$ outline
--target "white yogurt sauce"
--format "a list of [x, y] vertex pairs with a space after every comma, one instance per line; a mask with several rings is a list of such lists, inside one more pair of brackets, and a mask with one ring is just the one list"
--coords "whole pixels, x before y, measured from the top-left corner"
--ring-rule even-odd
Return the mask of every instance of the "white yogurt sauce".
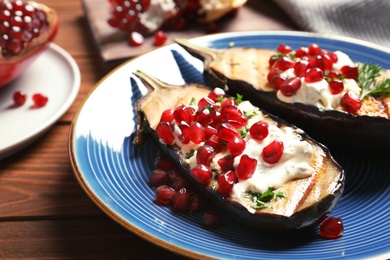
[[[313, 152], [312, 147], [307, 141], [302, 141], [300, 134], [302, 130], [289, 127], [279, 128], [275, 122], [264, 116], [262, 112], [248, 101], [242, 101], [238, 107], [241, 111], [254, 115], [248, 121], [247, 129], [260, 120], [266, 120], [269, 124], [269, 134], [264, 140], [260, 141], [253, 139], [248, 132], [245, 138], [246, 143], [246, 147], [243, 154], [234, 158], [234, 165], [236, 168], [242, 155], [246, 154], [252, 158], [257, 159], [257, 166], [255, 172], [252, 177], [246, 180], [241, 180], [235, 184], [230, 195], [233, 198], [242, 199], [242, 195], [248, 192], [259, 193], [264, 193], [270, 187], [276, 189], [293, 179], [305, 178], [311, 176], [314, 171], [310, 164]], [[261, 155], [263, 148], [276, 139], [281, 140], [284, 145], [284, 151], [280, 160], [274, 164], [269, 164], [263, 161]], [[195, 150], [205, 143], [196, 145], [190, 141], [188, 144], [182, 144], [176, 136], [175, 144], [180, 147], [184, 153], [188, 153], [192, 150]], [[209, 167], [220, 172], [220, 168], [217, 162], [221, 158], [229, 154], [225, 149], [214, 157]], [[196, 166], [196, 150], [193, 156], [185, 161], [192, 168]], [[175, 125], [175, 135], [180, 134], [180, 129]], [[248, 208], [249, 212], [254, 212], [254, 209]]]
[[[294, 95], [290, 96], [286, 96], [281, 93], [281, 91], [278, 91], [277, 94], [278, 99], [284, 102], [289, 103], [293, 103], [297, 102], [316, 106], [321, 109], [329, 110], [333, 110], [338, 108], [342, 97], [346, 92], [353, 92], [360, 95], [361, 89], [358, 85], [355, 80], [349, 79], [343, 79], [344, 86], [344, 90], [340, 93], [335, 95], [331, 93], [328, 86], [328, 82], [324, 79], [320, 81], [312, 83], [307, 83], [302, 77], [301, 79], [302, 84], [300, 88]], [[350, 58], [344, 53], [340, 51], [334, 51], [338, 58], [338, 62], [333, 64], [333, 71], [339, 71], [344, 66], [356, 66]], [[288, 78], [296, 77], [293, 71], [293, 67], [281, 73]]]

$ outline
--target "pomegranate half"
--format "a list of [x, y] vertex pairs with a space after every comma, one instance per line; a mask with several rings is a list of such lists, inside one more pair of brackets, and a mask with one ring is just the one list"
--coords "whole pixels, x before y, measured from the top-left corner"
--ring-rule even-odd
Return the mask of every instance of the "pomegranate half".
[[30, 1], [28, 3], [18, 0], [11, 1], [5, 0], [0, 3], [0, 57], [0, 88], [6, 85], [23, 73], [27, 68], [39, 55], [43, 51], [48, 47], [49, 43], [53, 41], [58, 29], [58, 17], [56, 11], [43, 4]]

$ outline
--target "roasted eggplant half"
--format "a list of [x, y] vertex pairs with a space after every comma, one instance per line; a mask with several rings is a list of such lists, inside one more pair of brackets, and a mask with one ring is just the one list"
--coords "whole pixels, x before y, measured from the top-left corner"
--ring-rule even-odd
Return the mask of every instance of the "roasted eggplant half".
[[176, 39], [177, 43], [194, 56], [204, 61], [204, 77], [207, 85], [229, 89], [230, 94], [240, 93], [249, 99], [252, 103], [273, 114], [285, 119], [303, 129], [311, 136], [330, 147], [336, 144], [347, 145], [352, 148], [375, 150], [387, 149], [390, 144], [390, 72], [374, 64], [356, 64], [345, 53], [338, 51], [332, 52], [321, 48], [315, 44], [293, 50], [289, 46], [282, 44], [275, 50], [240, 47], [234, 47], [223, 49], [214, 49], [196, 45], [185, 39]]
[[254, 106], [239, 95], [233, 99], [220, 88], [213, 89], [197, 84], [171, 85], [161, 81], [142, 71], [133, 72], [148, 89], [148, 93], [136, 103], [139, 129], [135, 144], [141, 144], [143, 135], [151, 136], [156, 143], [175, 160], [188, 178], [210, 201], [240, 222], [253, 228], [268, 232], [277, 233], [293, 232], [314, 226], [326, 218], [339, 200], [344, 189], [345, 175], [344, 171], [333, 158], [326, 147], [312, 139], [300, 129]]

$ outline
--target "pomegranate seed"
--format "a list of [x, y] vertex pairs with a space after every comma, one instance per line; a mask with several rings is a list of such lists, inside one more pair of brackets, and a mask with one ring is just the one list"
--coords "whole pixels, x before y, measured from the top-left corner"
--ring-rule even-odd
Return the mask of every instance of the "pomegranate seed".
[[234, 100], [230, 98], [228, 98], [224, 99], [221, 103], [221, 107], [230, 106], [237, 106], [237, 102]]
[[257, 166], [257, 160], [248, 156], [248, 155], [245, 154], [241, 156], [240, 161], [237, 167], [236, 171], [238, 179], [243, 180], [247, 180], [245, 179], [251, 178], [255, 171]]
[[187, 190], [186, 188], [182, 188], [177, 192], [176, 192], [172, 198], [172, 204], [174, 209], [179, 212], [189, 212], [191, 204], [191, 198], [190, 194]]
[[196, 144], [199, 144], [205, 140], [205, 133], [204, 128], [201, 124], [197, 122], [192, 122], [189, 128], [189, 137], [192, 142]]
[[48, 100], [48, 97], [42, 94], [38, 93], [37, 93], [32, 96], [33, 103], [34, 101], [34, 106], [35, 108], [39, 108], [43, 107], [47, 104]]
[[274, 54], [276, 55], [273, 55], [269, 58], [268, 63], [270, 68], [276, 68], [274, 67], [276, 63], [280, 57], [281, 56]]
[[327, 84], [329, 84], [329, 88], [331, 93], [334, 95], [339, 94], [343, 91], [344, 87], [344, 85], [342, 81], [338, 80], [332, 80]]
[[265, 147], [264, 147], [261, 155], [264, 161], [270, 164], [274, 164], [278, 162], [283, 154], [284, 148], [283, 142], [279, 140], [274, 140], [274, 141]]
[[162, 204], [166, 205], [170, 203], [175, 193], [176, 193], [174, 189], [166, 185], [162, 185], [158, 187], [157, 187], [155, 191], [155, 196], [157, 201]]
[[360, 108], [362, 104], [362, 103], [357, 94], [353, 92], [348, 92], [344, 94], [340, 101], [340, 104], [343, 109], [348, 112], [351, 113], [355, 114]]
[[272, 77], [271, 81], [271, 85], [277, 89], [279, 89], [281, 84], [287, 79], [287, 77], [283, 75], [279, 74], [276, 74], [276, 75]]
[[239, 123], [239, 126], [245, 126], [247, 123], [247, 119], [246, 117], [241, 111], [238, 107], [230, 105], [229, 106], [225, 106], [221, 108], [221, 116], [222, 120], [224, 120], [235, 121]]
[[162, 114], [161, 119], [160, 117], [160, 122], [167, 122], [171, 123], [174, 119], [174, 114], [173, 116], [174, 110], [175, 109], [169, 109], [165, 110]]
[[333, 67], [333, 63], [334, 63], [332, 59], [329, 54], [330, 53], [326, 53], [321, 55], [323, 63], [323, 70], [326, 71], [330, 71]]
[[212, 99], [215, 103], [220, 97], [225, 97], [225, 95], [226, 95], [224, 90], [220, 88], [214, 88], [208, 95], [208, 97]]
[[202, 185], [207, 185], [212, 177], [212, 173], [210, 169], [210, 168], [205, 165], [201, 164], [197, 164], [194, 168], [191, 169], [190, 173], [193, 179], [198, 183]]
[[224, 197], [229, 197], [230, 194], [236, 181], [236, 177], [233, 171], [228, 171], [219, 175], [217, 179], [218, 186], [217, 191]]
[[287, 54], [291, 52], [292, 50], [293, 49], [289, 46], [284, 44], [280, 44], [277, 48], [277, 52], [279, 52], [283, 54]]
[[206, 202], [205, 201], [204, 197], [196, 193], [191, 196], [191, 200], [190, 211], [196, 212], [204, 210]]
[[328, 55], [333, 63], [337, 63], [338, 61], [338, 57], [336, 53], [332, 52], [328, 52]]
[[291, 57], [286, 56], [282, 56], [276, 63], [276, 67], [282, 71], [284, 71], [290, 68], [293, 68], [295, 64], [295, 61], [290, 58]]
[[244, 140], [240, 137], [236, 137], [232, 139], [234, 140], [229, 141], [226, 147], [227, 150], [231, 155], [236, 156], [237, 156], [243, 153], [244, 149], [245, 151], [246, 144], [245, 140]]
[[204, 127], [205, 135], [205, 140], [207, 140], [211, 138], [211, 136], [215, 135], [217, 134], [217, 130], [213, 127], [211, 125], [207, 125]]
[[297, 77], [296, 77], [285, 80], [282, 84], [281, 84], [279, 88], [282, 94], [286, 96], [291, 96], [293, 95], [300, 89], [301, 85], [301, 79]]
[[276, 75], [278, 75], [282, 73], [282, 71], [277, 68], [272, 68], [274, 69], [271, 69], [267, 76], [267, 79], [269, 83], [272, 83], [272, 78]]
[[299, 48], [295, 51], [294, 57], [295, 56], [297, 58], [301, 58], [308, 55], [308, 49], [305, 47], [301, 47]]
[[161, 157], [159, 159], [158, 157], [155, 166], [156, 169], [160, 169], [162, 170], [169, 171], [176, 170], [176, 166], [173, 160], [169, 158]]
[[178, 106], [175, 110], [173, 114], [176, 121], [179, 124], [183, 122], [190, 124], [193, 120], [193, 114], [194, 110], [192, 108], [188, 107], [181, 105], [183, 106]]
[[183, 188], [187, 188], [189, 185], [189, 180], [184, 177], [178, 176], [180, 177], [177, 177], [174, 181], [171, 186], [175, 191], [178, 191]]
[[341, 74], [335, 71], [329, 71], [326, 76], [328, 80], [329, 79], [340, 79], [341, 75]]
[[200, 109], [204, 107], [215, 106], [215, 101], [213, 100], [209, 97], [205, 97], [201, 99], [200, 99], [197, 105], [198, 105], [199, 110]]
[[343, 223], [341, 218], [336, 218], [332, 217], [327, 219], [320, 224], [320, 233], [321, 237], [327, 238], [330, 239], [334, 239], [338, 238], [342, 236], [344, 232], [344, 228]]
[[204, 145], [200, 147], [197, 149], [196, 160], [198, 164], [202, 164], [206, 166], [210, 166], [210, 164], [215, 155], [215, 153], [214, 148], [208, 145]]
[[356, 79], [358, 76], [358, 68], [356, 67], [347, 66], [343, 66], [340, 70], [341, 74], [344, 76], [346, 77], [344, 78], [351, 79]]
[[16, 91], [15, 93], [14, 91], [13, 98], [14, 106], [18, 107], [23, 105], [26, 102], [27, 96], [26, 94], [20, 91]]
[[144, 36], [137, 32], [131, 32], [129, 38], [129, 42], [130, 46], [136, 47], [141, 46], [144, 42]]
[[161, 169], [154, 169], [151, 173], [149, 177], [149, 185], [152, 187], [157, 187], [168, 183], [169, 177], [168, 173], [165, 171]]
[[234, 157], [232, 155], [228, 155], [224, 157], [219, 159], [217, 162], [220, 167], [221, 167], [221, 171], [224, 172], [232, 170], [234, 170]]
[[168, 172], [169, 176], [169, 179], [171, 183], [175, 183], [178, 178], [182, 178], [183, 176], [183, 174], [177, 170], [172, 170]]
[[198, 122], [203, 126], [207, 126], [208, 125], [212, 122], [212, 118], [211, 113], [209, 108], [205, 106], [201, 108], [195, 113], [194, 120]]
[[205, 141], [205, 145], [211, 146], [214, 149], [215, 153], [218, 153], [222, 151], [223, 147], [223, 145], [219, 138], [216, 134], [215, 134], [210, 137], [210, 138]]
[[210, 209], [211, 210], [207, 210], [203, 215], [202, 220], [203, 225], [207, 228], [208, 228], [212, 229], [217, 227], [220, 225], [220, 221], [221, 217], [219, 213], [217, 211]]
[[261, 120], [257, 122], [252, 125], [249, 131], [252, 138], [260, 141], [267, 137], [269, 132], [268, 130], [268, 126], [269, 126], [267, 122]]
[[316, 44], [312, 44], [308, 46], [308, 53], [310, 56], [319, 55], [323, 52], [321, 51], [320, 47]]
[[221, 139], [225, 141], [229, 142], [235, 138], [236, 137], [241, 137], [240, 133], [238, 132], [236, 128], [234, 128], [231, 124], [227, 123], [221, 123], [218, 128], [217, 131], [217, 136]]
[[162, 142], [168, 145], [172, 145], [173, 144], [175, 139], [172, 125], [170, 123], [166, 122], [160, 122], [157, 126], [156, 130], [157, 134]]
[[324, 78], [323, 71], [320, 69], [316, 67], [315, 67], [307, 70], [306, 74], [305, 79], [306, 82], [311, 83], [320, 81]]
[[294, 74], [298, 77], [303, 77], [307, 74], [306, 73], [309, 63], [307, 60], [301, 60], [295, 64], [294, 67]]
[[154, 33], [154, 45], [156, 46], [160, 46], [164, 45], [165, 41], [166, 43], [167, 38], [167, 34], [163, 31], [160, 30]]
[[189, 125], [184, 122], [183, 123], [178, 125], [179, 129], [180, 129], [181, 133], [178, 137], [179, 140], [184, 144], [188, 144], [190, 140], [190, 134]]

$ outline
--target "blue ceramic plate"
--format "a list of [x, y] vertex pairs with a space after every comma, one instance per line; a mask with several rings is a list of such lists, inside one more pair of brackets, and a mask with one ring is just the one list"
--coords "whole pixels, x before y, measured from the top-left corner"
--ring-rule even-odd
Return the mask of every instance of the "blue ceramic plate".
[[[172, 84], [182, 84], [186, 82], [203, 82], [202, 73], [202, 63], [188, 54], [177, 45], [173, 44], [156, 50], [123, 64], [99, 82], [81, 107], [74, 119], [71, 130], [69, 147], [72, 166], [78, 180], [92, 200], [107, 214], [126, 228], [151, 242], [185, 256], [198, 257], [252, 259], [383, 259], [390, 257], [390, 165], [386, 159], [363, 154], [354, 154], [348, 150], [331, 152], [347, 172], [346, 191], [331, 215], [343, 218], [346, 233], [341, 238], [334, 240], [322, 239], [315, 231], [289, 237], [265, 235], [235, 223], [232, 219], [225, 218], [220, 228], [210, 231], [201, 227], [201, 215], [191, 214], [178, 214], [154, 203], [154, 192], [148, 185], [148, 177], [158, 150], [150, 141], [139, 147], [135, 147], [132, 143], [135, 126], [134, 102], [146, 92], [145, 88], [131, 73], [136, 70], [142, 70]], [[390, 53], [387, 49], [371, 44], [353, 39], [322, 35], [293, 32], [262, 32], [229, 33], [202, 37], [193, 39], [194, 43], [215, 48], [227, 48], [232, 41], [237, 46], [257, 47], [274, 49], [282, 42], [295, 48], [315, 43], [326, 49], [343, 51], [350, 55], [354, 61], [376, 63], [386, 68], [390, 68]]]

